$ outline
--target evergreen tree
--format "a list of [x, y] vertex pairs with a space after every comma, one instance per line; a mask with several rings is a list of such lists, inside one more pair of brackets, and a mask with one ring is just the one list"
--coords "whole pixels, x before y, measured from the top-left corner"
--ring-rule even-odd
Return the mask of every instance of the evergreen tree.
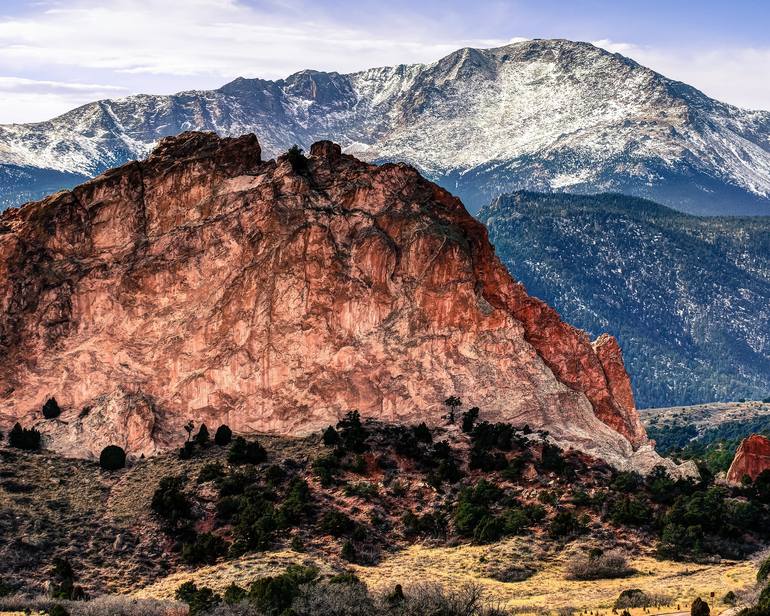
[[42, 412], [45, 419], [52, 419], [58, 417], [61, 413], [60, 408], [55, 398], [51, 396], [42, 407]]
[[202, 447], [207, 445], [209, 441], [209, 432], [207, 426], [203, 423], [202, 423], [197, 434], [196, 433], [195, 440], [196, 444]]
[[223, 447], [229, 445], [232, 439], [232, 432], [230, 428], [226, 425], [220, 425], [215, 434], [215, 438], [214, 439], [217, 446]]

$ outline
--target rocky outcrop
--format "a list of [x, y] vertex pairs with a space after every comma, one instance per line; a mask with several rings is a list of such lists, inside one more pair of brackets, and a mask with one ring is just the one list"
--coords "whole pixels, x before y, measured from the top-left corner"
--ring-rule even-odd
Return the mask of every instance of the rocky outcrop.
[[748, 476], [753, 481], [761, 473], [765, 470], [770, 469], [770, 439], [758, 434], [754, 434], [742, 440], [737, 450], [726, 477], [727, 481], [734, 484], [740, 484], [744, 477]]
[[82, 408], [70, 407], [54, 420], [38, 420], [34, 426], [42, 433], [44, 444], [50, 444], [57, 450], [91, 458], [98, 458], [102, 450], [109, 445], [118, 445], [135, 456], [149, 456], [170, 445], [174, 439], [166, 440], [162, 431], [158, 429], [161, 418], [157, 416], [153, 402], [140, 392], [129, 392], [118, 388], [109, 394], [96, 397], [92, 402]]
[[256, 136], [220, 139], [213, 134], [187, 133], [163, 140], [146, 161], [129, 163], [76, 188], [4, 213], [0, 219], [0, 415], [2, 424], [39, 422], [42, 403], [55, 394], [68, 427], [45, 429], [51, 446], [72, 454], [95, 453], [84, 433], [91, 431], [120, 440], [134, 456], [183, 440], [184, 422], [226, 423], [239, 432], [305, 433], [326, 426], [351, 408], [385, 421], [440, 423], [444, 399], [451, 394], [482, 408], [484, 417], [549, 430], [554, 439], [623, 467], [634, 460], [661, 461], [647, 446], [617, 347], [608, 342], [593, 348], [585, 333], [562, 322], [554, 310], [528, 295], [496, 258], [483, 226], [467, 213], [461, 202], [404, 164], [370, 165], [343, 154], [332, 142], [315, 143], [308, 159], [262, 161]]

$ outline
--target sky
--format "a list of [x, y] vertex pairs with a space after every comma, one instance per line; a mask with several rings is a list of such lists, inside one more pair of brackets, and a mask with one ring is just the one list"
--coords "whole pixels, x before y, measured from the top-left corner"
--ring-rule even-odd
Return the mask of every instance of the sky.
[[508, 1], [404, 0], [88, 0], [0, 0], [0, 123], [43, 121], [89, 101], [138, 93], [169, 94], [183, 90], [216, 88], [239, 76], [277, 79], [306, 68], [344, 72], [400, 63], [431, 62], [462, 46], [493, 47], [528, 38], [563, 38], [589, 42], [627, 56], [668, 76], [691, 84], [714, 98], [747, 108], [770, 110], [770, 0], [642, 0], [512, 0]]

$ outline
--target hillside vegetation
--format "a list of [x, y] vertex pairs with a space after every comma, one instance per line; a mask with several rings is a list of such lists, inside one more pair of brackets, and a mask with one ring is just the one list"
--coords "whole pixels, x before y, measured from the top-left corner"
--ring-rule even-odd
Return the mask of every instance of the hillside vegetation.
[[480, 212], [479, 219], [488, 226], [491, 241], [513, 276], [523, 282], [529, 292], [554, 306], [565, 320], [589, 332], [594, 337], [606, 331], [618, 337], [639, 407], [660, 407], [742, 399], [762, 399], [770, 395], [770, 218], [710, 218], [689, 216], [641, 199], [614, 194], [586, 196], [521, 192], [498, 198]]
[[[671, 479], [661, 468], [646, 479], [549, 444], [547, 434], [484, 421], [479, 409], [467, 409], [442, 429], [363, 422], [354, 411], [322, 433], [301, 439], [262, 436], [245, 438], [218, 431], [214, 440], [202, 426], [180, 451], [130, 462], [126, 469], [106, 471], [93, 462], [64, 459], [42, 452], [2, 448], [0, 575], [7, 597], [1, 605], [47, 606], [35, 597], [46, 592], [67, 601], [113, 593], [166, 601], [178, 599], [200, 614], [233, 597], [259, 603], [270, 584], [287, 585], [288, 602], [309, 600], [305, 586], [312, 585], [312, 601], [327, 601], [330, 583], [344, 583], [351, 593], [360, 579], [375, 593], [360, 601], [385, 601], [399, 584], [411, 590], [411, 601], [467, 601], [476, 592], [510, 607], [527, 604], [544, 610], [571, 605], [611, 607], [610, 597], [629, 587], [645, 588], [649, 605], [668, 605], [689, 600], [705, 586], [734, 591], [747, 585], [754, 566], [746, 562], [770, 540], [770, 485], [763, 481], [735, 489], [715, 485], [708, 475], [701, 483]], [[570, 599], [535, 592], [539, 582], [571, 592]], [[671, 585], [668, 594], [655, 593], [655, 580], [664, 575]], [[443, 585], [446, 591], [413, 588], [416, 580]], [[698, 577], [673, 583], [694, 570]]]

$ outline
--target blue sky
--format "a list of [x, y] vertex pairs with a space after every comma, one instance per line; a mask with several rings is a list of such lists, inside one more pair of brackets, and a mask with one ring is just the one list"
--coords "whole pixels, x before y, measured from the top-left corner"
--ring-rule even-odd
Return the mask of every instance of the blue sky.
[[0, 123], [44, 120], [88, 101], [140, 92], [163, 93], [216, 87], [238, 76], [280, 78], [304, 67], [345, 72], [386, 64], [432, 61], [461, 46], [495, 46], [523, 38], [565, 38], [588, 41], [629, 56], [667, 76], [685, 81], [724, 101], [752, 108], [770, 109], [770, 2], [757, 0], [644, 1], [566, 0], [515, 1], [395, 0], [323, 1], [261, 0], [0, 0]]

